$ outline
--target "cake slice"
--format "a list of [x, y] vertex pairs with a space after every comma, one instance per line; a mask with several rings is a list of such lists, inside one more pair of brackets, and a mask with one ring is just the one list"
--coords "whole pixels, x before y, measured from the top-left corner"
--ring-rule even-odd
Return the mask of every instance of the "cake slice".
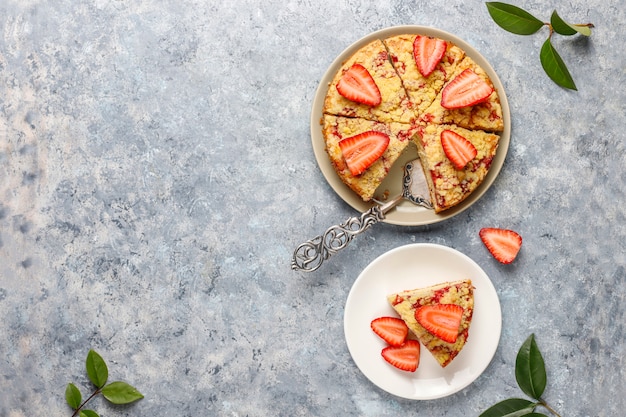
[[[389, 56], [393, 65], [401, 79], [410, 99], [412, 105], [415, 112], [420, 115], [429, 107], [445, 84], [454, 73], [457, 65], [461, 62], [465, 55], [464, 51], [449, 41], [413, 34], [403, 34], [388, 38], [383, 41], [389, 52]], [[443, 47], [442, 52], [419, 46], [430, 42], [440, 42]], [[428, 62], [431, 58], [437, 62], [429, 74], [418, 62]], [[424, 56], [432, 54], [437, 56]]]
[[[453, 125], [440, 125], [431, 124], [421, 127], [414, 141], [417, 146], [418, 153], [429, 188], [432, 203], [436, 214], [458, 204], [468, 197], [482, 182], [488, 173], [497, 150], [499, 139], [498, 134], [477, 130], [469, 130]], [[460, 169], [456, 168], [453, 162], [446, 154], [440, 137], [445, 132], [452, 132], [464, 138], [471, 143], [476, 150], [475, 156]]]
[[461, 352], [467, 340], [474, 308], [473, 286], [471, 280], [467, 279], [451, 282], [447, 282], [420, 289], [408, 290], [388, 295], [387, 299], [390, 304], [405, 322], [410, 330], [420, 342], [434, 357], [441, 367], [446, 367]]
[[[399, 77], [389, 59], [387, 51], [381, 40], [375, 40], [359, 50], [346, 61], [335, 75], [329, 86], [323, 108], [323, 113], [337, 116], [356, 117], [373, 121], [411, 123], [417, 118], [410, 107], [410, 102]], [[365, 78], [371, 77], [380, 95], [379, 104], [373, 105], [374, 102], [364, 102], [351, 95], [345, 94], [341, 87], [342, 83], [349, 86], [354, 79], [350, 74], [354, 71], [353, 67], [367, 71]]]
[[[392, 166], [417, 133], [418, 128], [413, 125], [393, 122], [389, 123], [377, 122], [360, 118], [353, 118], [324, 115], [322, 122], [323, 135], [326, 145], [326, 149], [333, 167], [341, 180], [365, 201], [371, 201], [378, 187], [387, 175]], [[389, 136], [389, 143], [384, 153], [363, 172], [354, 176], [349, 167], [339, 144], [340, 141], [357, 136], [366, 132], [379, 132]]]
[[[446, 85], [439, 91], [436, 97], [427, 109], [420, 113], [420, 120], [425, 123], [442, 124], [454, 124], [469, 129], [477, 129], [492, 132], [501, 132], [504, 128], [502, 110], [497, 90], [494, 87], [487, 73], [470, 57], [466, 56], [455, 68], [454, 73], [450, 78]], [[467, 106], [456, 108], [446, 108], [442, 103], [442, 97], [447, 87], [454, 82], [455, 78], [460, 76], [466, 70], [470, 70], [476, 74], [490, 86], [491, 92], [484, 100], [479, 103]]]

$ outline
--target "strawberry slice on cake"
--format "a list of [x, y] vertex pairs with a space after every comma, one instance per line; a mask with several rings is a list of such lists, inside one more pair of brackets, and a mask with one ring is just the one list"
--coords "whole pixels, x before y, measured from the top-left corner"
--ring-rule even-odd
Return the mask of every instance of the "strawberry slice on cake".
[[356, 63], [351, 67], [345, 71], [343, 75], [339, 80], [336, 87], [339, 94], [349, 100], [371, 106], [378, 106], [381, 102], [381, 94], [374, 80], [368, 71], [360, 64]]
[[376, 160], [382, 156], [387, 149], [390, 141], [389, 136], [385, 133], [378, 131], [371, 130], [340, 140], [338, 144], [348, 168], [353, 176], [357, 176], [361, 174], [373, 164]]
[[388, 301], [420, 343], [431, 353], [441, 367], [446, 367], [461, 352], [468, 338], [474, 307], [474, 294], [471, 280], [466, 279], [457, 281], [437, 284], [429, 287], [403, 291], [388, 295]]
[[455, 343], [458, 337], [458, 330], [461, 323], [463, 312], [463, 308], [456, 304], [436, 304], [434, 305], [425, 305], [416, 309], [415, 314], [416, 321], [429, 332], [442, 340], [449, 343]]
[[468, 140], [454, 131], [446, 129], [442, 131], [440, 135], [442, 147], [445, 154], [457, 170], [463, 169], [470, 161], [476, 157], [477, 153], [476, 147]]
[[428, 77], [435, 69], [442, 59], [447, 49], [448, 43], [441, 39], [421, 35], [417, 35], [413, 43], [413, 55], [419, 71], [424, 77]]
[[459, 74], [442, 90], [441, 105], [447, 109], [456, 109], [464, 107], [472, 106], [487, 100], [493, 91], [493, 86], [471, 69], [469, 67]]

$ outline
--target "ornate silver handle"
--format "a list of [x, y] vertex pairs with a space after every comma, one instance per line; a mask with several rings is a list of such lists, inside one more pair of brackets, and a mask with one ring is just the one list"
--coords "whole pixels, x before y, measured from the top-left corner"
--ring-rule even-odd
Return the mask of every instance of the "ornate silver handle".
[[335, 225], [328, 228], [324, 234], [316, 237], [299, 245], [294, 253], [291, 266], [292, 270], [299, 270], [311, 272], [319, 268], [326, 259], [348, 245], [352, 240], [355, 237], [366, 230], [371, 226], [385, 219], [383, 207], [379, 206], [374, 206], [357, 217], [351, 217], [345, 222], [339, 225]]
[[309, 272], [314, 271], [320, 267], [324, 260], [328, 259], [332, 255], [347, 246], [354, 237], [368, 229], [371, 226], [385, 219], [385, 214], [394, 207], [404, 198], [401, 193], [382, 205], [375, 205], [360, 215], [360, 217], [352, 217], [342, 224], [331, 226], [325, 233], [299, 245], [294, 252], [291, 267], [294, 270], [300, 270]]

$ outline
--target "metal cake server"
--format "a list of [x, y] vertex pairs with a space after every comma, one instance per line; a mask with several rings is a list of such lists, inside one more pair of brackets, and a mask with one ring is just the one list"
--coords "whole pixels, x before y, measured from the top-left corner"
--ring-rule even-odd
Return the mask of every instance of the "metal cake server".
[[419, 159], [409, 161], [405, 164], [403, 178], [402, 193], [383, 203], [375, 200], [376, 204], [359, 216], [352, 217], [340, 225], [334, 225], [327, 229], [325, 233], [303, 243], [298, 246], [294, 252], [291, 265], [292, 270], [297, 270], [311, 272], [316, 270], [322, 265], [323, 261], [347, 246], [353, 239], [373, 225], [384, 220], [386, 214], [401, 201], [405, 199], [415, 204], [429, 209], [433, 208], [430, 198], [428, 186]]

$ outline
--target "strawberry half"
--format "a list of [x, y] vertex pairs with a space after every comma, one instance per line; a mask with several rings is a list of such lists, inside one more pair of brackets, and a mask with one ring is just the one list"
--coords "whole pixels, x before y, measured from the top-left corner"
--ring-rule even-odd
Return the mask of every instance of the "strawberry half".
[[382, 357], [389, 363], [395, 367], [403, 371], [414, 372], [419, 365], [420, 359], [420, 345], [418, 341], [410, 339], [406, 341], [402, 346], [389, 346], [384, 348], [381, 353]]
[[445, 108], [450, 109], [460, 108], [474, 105], [483, 102], [492, 94], [493, 88], [490, 84], [471, 69], [466, 69], [454, 78], [451, 82], [446, 85], [442, 91], [441, 105]]
[[445, 40], [419, 35], [415, 39], [413, 45], [413, 53], [415, 61], [419, 71], [424, 77], [428, 77], [433, 72], [445, 53], [447, 48], [447, 44]]
[[382, 98], [378, 87], [370, 74], [365, 67], [357, 63], [350, 68], [343, 74], [336, 86], [338, 93], [349, 100], [371, 106], [375, 106], [381, 103]]
[[380, 317], [375, 319], [371, 323], [371, 327], [374, 332], [391, 346], [399, 346], [404, 343], [408, 334], [408, 327], [402, 319], [394, 317]]
[[356, 176], [361, 174], [375, 162], [379, 158], [384, 154], [389, 144], [390, 140], [389, 136], [384, 133], [375, 131], [368, 131], [357, 135], [343, 139], [338, 144], [348, 167], [352, 175]]
[[477, 150], [473, 144], [464, 137], [453, 131], [449, 130], [443, 130], [440, 136], [442, 146], [445, 154], [455, 167], [457, 169], [462, 169], [466, 166], [468, 162], [475, 158], [477, 154]]
[[415, 317], [418, 323], [434, 336], [449, 343], [454, 343], [458, 337], [460, 325], [464, 309], [460, 306], [455, 304], [434, 304], [420, 307], [415, 310]]
[[495, 259], [504, 264], [509, 264], [515, 259], [522, 245], [522, 237], [516, 232], [512, 230], [496, 228], [482, 228], [479, 233], [481, 239]]

